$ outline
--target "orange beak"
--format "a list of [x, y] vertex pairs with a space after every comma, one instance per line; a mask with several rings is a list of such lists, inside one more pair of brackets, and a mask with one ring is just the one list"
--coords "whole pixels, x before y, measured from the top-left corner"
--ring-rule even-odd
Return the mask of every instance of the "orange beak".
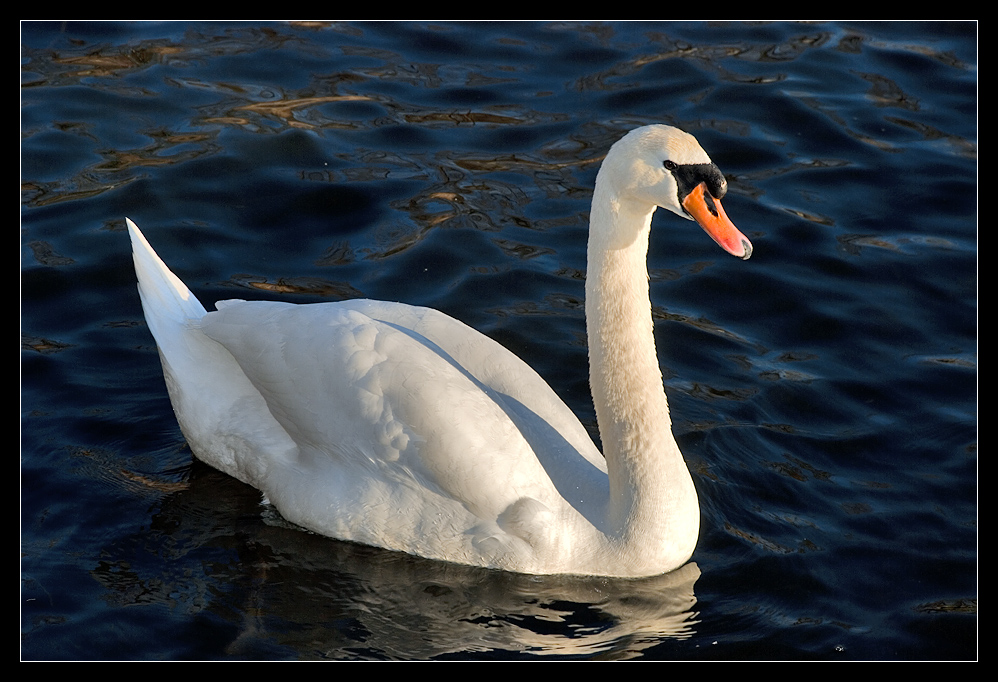
[[683, 200], [683, 207], [698, 223], [716, 243], [729, 253], [742, 259], [748, 259], [752, 253], [752, 244], [734, 225], [727, 217], [718, 199], [710, 197], [711, 204], [707, 204], [705, 183], [701, 183]]

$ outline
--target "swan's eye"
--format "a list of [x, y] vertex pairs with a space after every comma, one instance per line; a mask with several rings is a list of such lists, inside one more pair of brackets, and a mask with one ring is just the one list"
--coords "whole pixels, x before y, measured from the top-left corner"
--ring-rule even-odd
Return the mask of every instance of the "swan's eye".
[[670, 160], [666, 160], [662, 163], [666, 170], [674, 171], [679, 167], [676, 163]]

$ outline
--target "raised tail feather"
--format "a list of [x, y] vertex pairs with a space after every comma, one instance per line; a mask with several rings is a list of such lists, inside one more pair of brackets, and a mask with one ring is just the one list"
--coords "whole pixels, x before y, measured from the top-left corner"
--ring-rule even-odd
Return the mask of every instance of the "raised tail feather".
[[147, 322], [155, 338], [161, 339], [162, 324], [171, 325], [182, 324], [188, 320], [198, 320], [206, 314], [206, 310], [180, 279], [173, 274], [152, 248], [140, 230], [130, 219], [125, 218], [131, 241], [134, 265], [138, 281], [138, 288]]

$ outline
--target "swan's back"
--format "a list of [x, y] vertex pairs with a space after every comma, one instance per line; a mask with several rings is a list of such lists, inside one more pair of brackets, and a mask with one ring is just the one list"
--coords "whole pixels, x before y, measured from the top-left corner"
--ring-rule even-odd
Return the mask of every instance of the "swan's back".
[[593, 552], [592, 538], [607, 495], [605, 463], [577, 418], [536, 373], [501, 345], [436, 310], [367, 300], [301, 305], [271, 302], [224, 301], [208, 314], [154, 253], [137, 228], [129, 221], [143, 306], [160, 350], [169, 391], [183, 432], [198, 458], [260, 489], [288, 520], [325, 535], [448, 560], [534, 572], [561, 572], [551, 558]]

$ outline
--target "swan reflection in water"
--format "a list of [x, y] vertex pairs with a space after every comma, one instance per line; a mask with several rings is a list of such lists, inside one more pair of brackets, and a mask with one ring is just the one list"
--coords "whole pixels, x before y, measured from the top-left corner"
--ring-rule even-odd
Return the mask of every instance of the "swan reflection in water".
[[104, 559], [90, 574], [106, 589], [105, 598], [118, 606], [163, 606], [183, 642], [186, 630], [196, 628], [199, 638], [213, 637], [213, 649], [235, 658], [301, 659], [360, 658], [413, 660], [492, 653], [495, 657], [538, 656], [581, 656], [608, 659], [631, 659], [668, 640], [684, 640], [695, 636], [698, 618], [694, 588], [701, 571], [694, 562], [668, 574], [638, 579], [574, 576], [536, 576], [439, 562], [347, 542], [337, 542], [288, 524], [271, 506], [261, 507], [254, 491], [196, 462], [185, 485], [172, 483], [166, 494], [160, 494], [150, 525], [104, 549]]

